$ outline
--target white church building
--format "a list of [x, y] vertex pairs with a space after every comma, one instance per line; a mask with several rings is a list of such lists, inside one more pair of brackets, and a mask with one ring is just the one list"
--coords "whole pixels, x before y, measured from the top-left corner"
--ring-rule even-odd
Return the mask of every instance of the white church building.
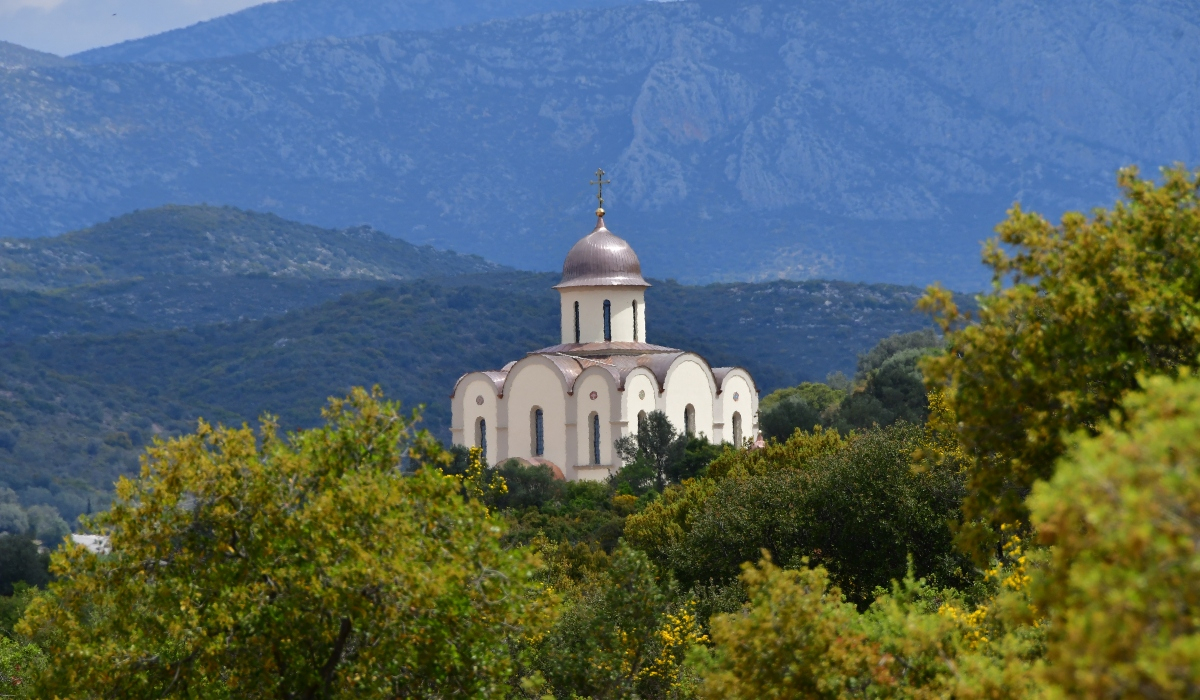
[[645, 290], [650, 286], [642, 277], [640, 261], [629, 244], [606, 229], [602, 205], [595, 229], [575, 244], [566, 257], [560, 283], [554, 287], [561, 296], [561, 344], [532, 352], [496, 371], [479, 371], [465, 374], [457, 381], [452, 394], [452, 443], [483, 448], [485, 461], [492, 465], [513, 457], [548, 465], [567, 480], [601, 480], [622, 467], [613, 443], [619, 438], [636, 433], [639, 422], [648, 413], [660, 409], [677, 428], [718, 442], [740, 443], [757, 435], [758, 392], [750, 373], [739, 367], [712, 367], [698, 354], [648, 343], [651, 331], [646, 326]]

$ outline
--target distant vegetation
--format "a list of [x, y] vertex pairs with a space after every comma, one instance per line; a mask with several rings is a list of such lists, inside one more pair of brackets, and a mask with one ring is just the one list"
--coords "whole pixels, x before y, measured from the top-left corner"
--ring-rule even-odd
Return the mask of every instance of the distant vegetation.
[[49, 289], [167, 275], [179, 278], [245, 276], [309, 279], [395, 280], [505, 269], [480, 258], [416, 246], [368, 227], [337, 230], [324, 229], [264, 214], [227, 207], [195, 206], [166, 206], [124, 215], [86, 229], [53, 237], [25, 239], [0, 239], [0, 288], [27, 289]]

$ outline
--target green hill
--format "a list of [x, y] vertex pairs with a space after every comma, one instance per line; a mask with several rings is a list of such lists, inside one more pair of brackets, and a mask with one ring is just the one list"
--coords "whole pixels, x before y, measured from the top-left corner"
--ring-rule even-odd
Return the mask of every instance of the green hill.
[[[427, 404], [426, 423], [441, 439], [448, 439], [449, 393], [457, 376], [469, 370], [493, 368], [558, 340], [558, 304], [551, 274], [490, 273], [389, 284], [276, 317], [171, 330], [142, 330], [106, 335], [61, 335], [5, 345], [0, 353], [0, 480], [17, 490], [42, 489], [51, 494], [107, 490], [117, 475], [135, 470], [138, 451], [156, 435], [166, 436], [193, 429], [197, 416], [234, 425], [273, 411], [287, 428], [314, 425], [327, 396], [344, 394], [351, 386], [376, 384], [408, 405]], [[650, 341], [696, 350], [715, 364], [741, 364], [754, 372], [763, 393], [839, 370], [853, 372], [856, 356], [884, 336], [927, 326], [927, 318], [912, 311], [918, 289], [842, 282], [781, 282], [693, 287], [657, 281], [646, 297]], [[70, 315], [57, 319], [60, 327], [68, 327]]]
[[50, 289], [162, 275], [192, 277], [255, 276], [298, 279], [397, 280], [505, 269], [480, 258], [411, 244], [368, 227], [333, 230], [298, 223], [272, 215], [225, 207], [172, 205], [127, 214], [89, 228], [49, 238], [29, 239], [0, 239], [0, 289]]

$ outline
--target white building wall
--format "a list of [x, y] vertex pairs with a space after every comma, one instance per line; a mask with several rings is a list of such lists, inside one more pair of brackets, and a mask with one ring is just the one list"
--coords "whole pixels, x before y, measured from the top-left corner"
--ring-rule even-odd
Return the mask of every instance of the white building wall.
[[626, 430], [622, 436], [636, 434], [638, 426], [638, 415], [644, 411], [647, 415], [658, 408], [658, 386], [657, 381], [649, 370], [643, 369], [633, 370], [626, 380], [623, 395], [624, 404], [623, 417], [626, 424]]
[[[584, 373], [576, 383], [574, 398], [577, 404], [576, 414], [579, 422], [575, 429], [578, 439], [578, 450], [573, 464], [581, 468], [596, 467], [610, 467], [615, 463], [613, 446], [613, 423], [620, 420], [619, 412], [613, 411], [616, 391], [610, 375], [605, 370], [595, 369]], [[600, 416], [600, 462], [595, 464], [593, 458], [592, 415]], [[593, 392], [596, 398], [592, 398]]]
[[560, 466], [568, 480], [574, 479], [567, 451], [567, 410], [566, 393], [561, 374], [546, 360], [534, 357], [522, 361], [511, 369], [506, 382], [507, 452], [506, 457], [534, 458], [533, 409], [539, 406], [543, 411], [544, 454], [540, 457]]
[[702, 434], [712, 440], [715, 434], [714, 423], [714, 410], [715, 386], [710, 371], [698, 358], [685, 356], [676, 361], [668, 372], [665, 384], [665, 413], [673, 425], [682, 432], [685, 426], [685, 410], [687, 405], [692, 405], [695, 411], [695, 423], [697, 436]]
[[[476, 424], [482, 417], [486, 423], [488, 452], [484, 459], [491, 465], [503, 459], [497, 434], [498, 428], [498, 400], [493, 382], [483, 374], [469, 376], [460, 382], [452, 402], [452, 418], [451, 422], [452, 444], [470, 447], [477, 446]], [[483, 404], [478, 403], [479, 398], [483, 398]]]
[[757, 431], [757, 392], [753, 389], [748, 374], [739, 369], [734, 369], [726, 376], [718, 403], [724, 426], [721, 441], [733, 443], [735, 439], [733, 432], [734, 424], [734, 412], [741, 415], [742, 439], [753, 439]]
[[612, 342], [634, 342], [634, 317], [633, 304], [637, 302], [637, 337], [639, 342], [646, 342], [644, 289], [625, 287], [574, 287], [561, 290], [561, 343], [575, 343], [574, 322], [574, 304], [578, 301], [580, 305], [580, 343], [604, 342], [603, 304], [606, 299], [611, 303], [610, 321]]

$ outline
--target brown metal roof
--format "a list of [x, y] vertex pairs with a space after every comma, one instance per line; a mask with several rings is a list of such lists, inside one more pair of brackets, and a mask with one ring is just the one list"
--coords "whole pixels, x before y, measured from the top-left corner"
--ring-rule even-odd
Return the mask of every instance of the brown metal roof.
[[562, 280], [554, 289], [593, 286], [631, 286], [650, 287], [642, 276], [639, 258], [627, 242], [608, 231], [601, 215], [595, 229], [572, 247], [564, 262]]

